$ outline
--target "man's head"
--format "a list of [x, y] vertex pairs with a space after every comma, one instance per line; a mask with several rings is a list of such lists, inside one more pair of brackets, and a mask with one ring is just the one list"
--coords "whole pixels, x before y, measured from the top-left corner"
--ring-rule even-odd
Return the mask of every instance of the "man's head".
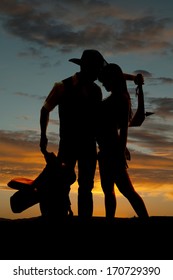
[[108, 64], [105, 60], [101, 54], [101, 53], [96, 50], [92, 49], [87, 49], [86, 51], [85, 49], [80, 59], [76, 58], [73, 58], [68, 61], [70, 61], [80, 66], [82, 74], [87, 78], [94, 81], [95, 80], [96, 80], [100, 71], [104, 66]]

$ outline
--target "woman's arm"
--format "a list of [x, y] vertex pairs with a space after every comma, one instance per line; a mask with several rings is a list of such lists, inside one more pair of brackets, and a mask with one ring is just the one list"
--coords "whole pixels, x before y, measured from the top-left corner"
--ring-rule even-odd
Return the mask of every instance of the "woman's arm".
[[119, 133], [120, 148], [121, 152], [125, 153], [127, 143], [129, 120], [130, 104], [130, 103], [127, 97], [125, 97], [124, 101], [123, 99], [122, 110], [121, 123]]

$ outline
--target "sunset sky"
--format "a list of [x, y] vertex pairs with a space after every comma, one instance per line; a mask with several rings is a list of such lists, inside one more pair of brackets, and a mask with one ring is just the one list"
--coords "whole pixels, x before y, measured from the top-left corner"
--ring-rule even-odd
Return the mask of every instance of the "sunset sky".
[[[36, 216], [40, 214], [38, 204], [20, 214], [13, 214], [10, 208], [9, 201], [13, 191], [7, 187], [7, 182], [13, 178], [20, 176], [34, 179], [41, 171], [45, 164], [44, 159], [39, 149], [39, 141], [40, 129], [39, 124], [40, 110], [46, 97], [55, 83], [79, 71], [79, 67], [67, 60], [71, 58], [80, 58], [84, 49], [92, 48], [100, 51], [108, 62], [113, 62], [119, 64], [125, 73], [143, 73], [145, 80], [144, 89], [145, 107], [146, 111], [153, 111], [154, 115], [147, 117], [141, 127], [129, 129], [128, 145], [132, 159], [129, 163], [129, 173], [135, 188], [145, 201], [150, 216], [173, 215], [173, 1], [151, 0], [140, 1], [136, 0], [94, 0], [90, 1], [80, 0], [43, 0], [0, 0], [0, 55], [1, 59], [0, 92], [0, 169], [0, 218], [12, 218]], [[56, 152], [58, 148], [58, 136], [59, 126], [57, 108], [51, 113], [48, 131], [49, 146], [47, 150]], [[104, 205], [98, 169], [95, 176], [94, 201], [94, 216], [104, 216]], [[115, 186], [117, 197], [117, 217], [131, 217], [136, 215], [126, 199], [122, 197]], [[137, 99], [135, 95], [135, 86], [133, 82], [128, 82], [134, 112], [137, 105]], [[71, 189], [72, 207], [76, 215], [76, 203], [77, 183], [74, 183]], [[103, 97], [108, 96], [102, 85], [98, 83], [103, 91]]]

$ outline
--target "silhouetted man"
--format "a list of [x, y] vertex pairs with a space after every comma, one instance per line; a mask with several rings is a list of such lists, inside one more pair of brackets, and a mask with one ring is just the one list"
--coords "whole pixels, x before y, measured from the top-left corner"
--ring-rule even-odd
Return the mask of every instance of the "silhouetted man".
[[[94, 178], [96, 166], [97, 155], [96, 151], [95, 128], [95, 121], [99, 106], [102, 99], [102, 95], [100, 87], [94, 82], [97, 78], [98, 74], [102, 67], [107, 64], [102, 55], [96, 50], [84, 50], [81, 59], [75, 58], [68, 60], [80, 66], [80, 71], [58, 83], [55, 83], [44, 104], [41, 109], [40, 120], [41, 133], [40, 146], [42, 153], [45, 154], [46, 152], [48, 141], [46, 134], [50, 113], [57, 105], [59, 110], [60, 128], [60, 136], [58, 156], [63, 166], [68, 166], [68, 168], [74, 169], [77, 162], [78, 167], [78, 216], [84, 218], [90, 218], [93, 213], [93, 202], [92, 191], [94, 184]], [[68, 186], [68, 191], [70, 191], [70, 186]]]

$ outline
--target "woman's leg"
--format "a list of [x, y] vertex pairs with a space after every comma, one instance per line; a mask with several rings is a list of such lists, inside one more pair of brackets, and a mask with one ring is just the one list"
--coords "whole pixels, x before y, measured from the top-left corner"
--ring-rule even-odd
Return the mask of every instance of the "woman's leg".
[[114, 190], [111, 192], [107, 192], [103, 190], [104, 191], [105, 199], [105, 206], [106, 218], [114, 218], [116, 210], [116, 199]]
[[148, 218], [149, 216], [145, 205], [143, 200], [140, 196], [135, 190], [133, 186], [128, 173], [126, 169], [125, 169], [115, 175], [115, 182], [119, 190], [128, 200], [132, 206], [139, 218]]

